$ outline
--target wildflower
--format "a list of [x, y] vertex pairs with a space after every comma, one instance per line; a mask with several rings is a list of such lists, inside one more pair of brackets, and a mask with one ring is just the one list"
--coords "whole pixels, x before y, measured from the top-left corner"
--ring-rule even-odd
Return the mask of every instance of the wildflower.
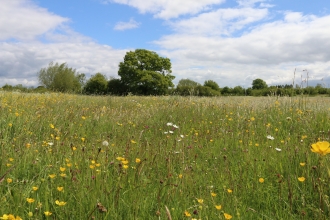
[[315, 153], [317, 153], [323, 156], [329, 153], [330, 153], [329, 142], [325, 141], [321, 142], [318, 142], [311, 145], [311, 151]]
[[181, 179], [183, 177], [182, 173], [181, 175], [180, 173], [178, 177]]
[[132, 145], [133, 144], [136, 144], [137, 142], [133, 140], [131, 140]]
[[215, 205], [215, 207], [217, 210], [221, 210], [222, 206], [220, 205]]
[[4, 219], [5, 220], [9, 219], [9, 216], [5, 214], [1, 217], [0, 218], [0, 219]]
[[84, 120], [87, 118], [84, 116], [81, 117], [83, 121]]
[[264, 183], [264, 178], [259, 178], [259, 182], [262, 183]]
[[32, 147], [31, 146], [30, 142], [29, 144], [28, 142], [25, 146], [28, 148]]
[[60, 193], [61, 192], [64, 190], [64, 187], [57, 187], [57, 189]]
[[214, 197], [218, 194], [211, 192], [211, 196]]
[[279, 151], [283, 151], [279, 148], [275, 148], [275, 150], [281, 152]]
[[292, 120], [291, 117], [287, 117], [286, 120], [291, 121]]
[[128, 169], [129, 166], [127, 165], [123, 165], [124, 170], [125, 169]]
[[53, 129], [56, 127], [52, 124], [50, 124], [50, 127]]
[[66, 177], [66, 174], [65, 173], [61, 173], [60, 176], [62, 177]]
[[136, 158], [135, 161], [136, 163], [140, 163], [142, 161], [138, 158]]
[[198, 203], [203, 204], [203, 199], [197, 199]]
[[51, 174], [48, 176], [52, 179], [56, 177], [56, 174]]
[[305, 181], [305, 177], [298, 177], [298, 179], [300, 182], [304, 182]]
[[63, 172], [67, 169], [64, 167], [60, 167], [60, 171]]
[[49, 216], [52, 215], [52, 213], [48, 211], [45, 211], [44, 213], [47, 218]]
[[169, 131], [169, 133], [173, 134], [174, 132], [173, 131]]
[[31, 212], [28, 212], [28, 216], [31, 217], [33, 216], [33, 212], [29, 211]]
[[274, 140], [274, 136], [273, 138], [270, 134], [269, 136], [268, 134], [267, 139], [272, 140]]
[[126, 165], [130, 162], [128, 160], [124, 160], [120, 162], [124, 165]]
[[102, 145], [107, 147], [109, 144], [107, 141], [103, 141], [102, 144]]
[[26, 201], [29, 203], [33, 203], [35, 200], [32, 198], [26, 198]]
[[56, 200], [55, 203], [56, 204], [60, 206], [64, 206], [66, 203], [67, 202]]
[[36, 186], [32, 187], [33, 192], [34, 191], [37, 191], [38, 189], [38, 187], [34, 187]]
[[184, 213], [186, 217], [191, 217], [191, 214], [187, 211], [184, 212]]
[[229, 214], [225, 213], [224, 214], [225, 219], [231, 219], [233, 217]]
[[8, 125], [9, 127], [13, 127], [11, 126], [14, 124], [10, 123]]
[[51, 142], [46, 143], [50, 146], [53, 146], [55, 144]]
[[165, 125], [170, 126], [174, 125], [172, 124], [174, 123], [169, 122]]
[[232, 193], [234, 191], [230, 189], [227, 189], [228, 194], [229, 193]]
[[306, 163], [302, 162], [301, 161], [300, 166], [305, 166]]
[[85, 139], [83, 136], [81, 139], [84, 143]]
[[168, 132], [164, 132], [164, 134], [168, 134]]
[[178, 129], [179, 127], [180, 126], [174, 125], [173, 126], [173, 127]]
[[14, 181], [10, 178], [7, 178], [7, 183], [12, 183]]

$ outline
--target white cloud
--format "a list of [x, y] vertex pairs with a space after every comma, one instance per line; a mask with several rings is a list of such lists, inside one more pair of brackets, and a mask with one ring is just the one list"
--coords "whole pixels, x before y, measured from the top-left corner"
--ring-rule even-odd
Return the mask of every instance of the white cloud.
[[186, 0], [182, 1], [174, 0], [109, 0], [106, 2], [112, 2], [116, 3], [123, 4], [136, 8], [142, 13], [152, 13], [155, 17], [163, 19], [167, 19], [176, 18], [182, 15], [193, 15], [205, 10], [209, 10], [213, 5], [217, 5], [226, 1], [224, 0]]
[[267, 9], [241, 8], [235, 8], [231, 9], [220, 9], [210, 12], [203, 13], [197, 16], [190, 18], [172, 22], [171, 27], [178, 33], [182, 33], [189, 34], [210, 36], [219, 35], [229, 35], [233, 32], [241, 29], [250, 24], [263, 19], [267, 17], [268, 13]]
[[36, 37], [54, 29], [65, 22], [67, 22], [69, 19], [53, 14], [49, 12], [45, 9], [39, 7], [35, 5], [30, 1], [20, 0], [16, 0], [12, 1], [6, 1], [6, 3], [2, 2], [0, 9], [0, 40], [12, 39], [27, 40], [32, 40], [36, 38]]
[[100, 72], [108, 76], [117, 76], [118, 65], [123, 59], [127, 50], [117, 50], [105, 45], [100, 45], [92, 42], [86, 43], [79, 43], [69, 42], [45, 44], [36, 42], [34, 43], [0, 43], [0, 51], [2, 51], [0, 57], [0, 80], [2, 84], [8, 83], [9, 84], [14, 85], [19, 83], [30, 86], [34, 86], [38, 85], [37, 78], [37, 72], [42, 68], [47, 66], [52, 61], [60, 63], [66, 62], [69, 67], [76, 68], [77, 72], [84, 73], [88, 76]]
[[[206, 31], [214, 29], [216, 31], [228, 28], [228, 25], [223, 27], [219, 25], [218, 30], [215, 22], [211, 19], [204, 19], [210, 21], [211, 24], [203, 29], [203, 25], [197, 21], [195, 25], [202, 31], [194, 33], [191, 29], [180, 31], [178, 28], [177, 33], [165, 36], [154, 42], [162, 48], [161, 53], [172, 59], [174, 72], [178, 78], [193, 78], [202, 83], [204, 79], [217, 79], [218, 83], [225, 81], [227, 85], [241, 84], [246, 86], [250, 86], [252, 82], [244, 80], [247, 76], [251, 76], [265, 79], [267, 83], [292, 83], [293, 71], [297, 66], [300, 70], [307, 68], [312, 71], [316, 79], [330, 76], [329, 68], [330, 52], [330, 16], [317, 17], [312, 15], [305, 16], [300, 13], [290, 12], [286, 12], [282, 20], [265, 23], [253, 26], [240, 36], [236, 37], [223, 37], [219, 35], [208, 36], [207, 34], [200, 34]], [[177, 26], [188, 27], [188, 24], [183, 25], [179, 22]], [[202, 67], [197, 69], [189, 69], [195, 66]], [[212, 74], [207, 73], [206, 68], [210, 69]], [[202, 18], [201, 16], [192, 19]], [[194, 21], [189, 23], [193, 25]]]
[[118, 30], [122, 31], [124, 30], [138, 28], [140, 24], [141, 23], [136, 22], [132, 17], [128, 22], [119, 22], [114, 26], [114, 30]]

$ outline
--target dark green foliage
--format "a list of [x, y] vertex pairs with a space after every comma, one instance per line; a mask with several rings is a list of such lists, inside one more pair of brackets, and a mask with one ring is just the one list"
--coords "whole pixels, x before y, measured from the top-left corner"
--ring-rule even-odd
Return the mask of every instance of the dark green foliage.
[[253, 80], [252, 85], [252, 89], [263, 89], [268, 87], [268, 86], [264, 80], [258, 78], [258, 79]]
[[185, 86], [188, 87], [193, 87], [193, 88], [198, 86], [200, 85], [199, 83], [189, 79], [181, 79], [178, 83], [177, 87], [182, 87], [180, 86], [185, 87]]
[[83, 92], [86, 94], [97, 94], [101, 95], [106, 94], [107, 90], [107, 87], [108, 83], [106, 78], [103, 74], [99, 73], [97, 73], [94, 75], [87, 81], [85, 86], [84, 87]]
[[118, 74], [121, 78], [121, 83], [130, 90], [127, 91], [138, 95], [163, 95], [168, 93], [168, 89], [175, 85], [171, 82], [175, 77], [171, 73], [171, 64], [170, 59], [161, 57], [156, 53], [148, 50], [142, 49], [137, 49], [134, 51], [127, 52], [124, 58], [124, 61], [119, 63], [119, 69]]
[[68, 67], [66, 63], [63, 63], [59, 65], [58, 63], [55, 64], [54, 65], [52, 61], [47, 68], [43, 68], [37, 73], [40, 84], [44, 86], [47, 89], [58, 92], [81, 92], [82, 86], [82, 82], [84, 79], [84, 74], [80, 74], [76, 72], [76, 70]]
[[129, 88], [122, 83], [120, 79], [112, 78], [108, 81], [107, 90], [107, 92], [112, 95], [127, 95]]
[[211, 80], [208, 80], [204, 82], [204, 86], [210, 87], [212, 89], [216, 91], [220, 92], [220, 87], [219, 86], [215, 81]]

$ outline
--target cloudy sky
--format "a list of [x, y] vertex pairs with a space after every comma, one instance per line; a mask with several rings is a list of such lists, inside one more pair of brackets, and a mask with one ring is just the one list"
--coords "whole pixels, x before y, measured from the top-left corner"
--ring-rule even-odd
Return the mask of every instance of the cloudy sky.
[[319, 83], [330, 87], [330, 1], [326, 0], [179, 0], [0, 0], [0, 86], [7, 84], [13, 85], [38, 86], [37, 72], [48, 65], [52, 61], [61, 63], [65, 62], [79, 72], [87, 74], [87, 78], [99, 71], [109, 77], [117, 77], [118, 66], [127, 51], [141, 48], [155, 51], [161, 56], [171, 58], [173, 74], [176, 78], [174, 84], [185, 77], [201, 83], [212, 78], [222, 87], [227, 86], [232, 87], [237, 86], [250, 87], [253, 79], [260, 78], [266, 81], [268, 85], [287, 84], [293, 83], [306, 86], [307, 74], [310, 85]]

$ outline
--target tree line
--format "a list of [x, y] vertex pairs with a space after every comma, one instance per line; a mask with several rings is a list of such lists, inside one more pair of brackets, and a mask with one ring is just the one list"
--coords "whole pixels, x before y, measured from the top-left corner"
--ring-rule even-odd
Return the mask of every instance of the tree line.
[[172, 81], [176, 78], [172, 74], [170, 59], [161, 57], [155, 52], [143, 49], [135, 49], [137, 50], [127, 52], [123, 61], [119, 63], [119, 67], [118, 74], [120, 78], [112, 78], [108, 79], [103, 73], [97, 73], [93, 75], [87, 80], [85, 74], [77, 72], [75, 69], [71, 68], [65, 63], [60, 64], [51, 62], [47, 67], [40, 69], [37, 74], [40, 85], [36, 88], [27, 88], [20, 85], [12, 86], [7, 84], [2, 87], [3, 90], [10, 91], [17, 90], [25, 92], [48, 92], [46, 91], [72, 93], [91, 95], [117, 95], [121, 96], [130, 95], [169, 95], [192, 96], [218, 96], [222, 95], [226, 96], [235, 95], [240, 96], [244, 95], [253, 96], [283, 95], [288, 96], [304, 94], [314, 95], [321, 94], [330, 94], [330, 90], [319, 84], [316, 87], [308, 86], [304, 88], [302, 86], [284, 85], [268, 86], [264, 80], [255, 78], [252, 82], [252, 86], [246, 89], [240, 86], [236, 86], [233, 88], [226, 86], [222, 88], [213, 80], [206, 80], [203, 85], [190, 79], [181, 79], [175, 87]]

